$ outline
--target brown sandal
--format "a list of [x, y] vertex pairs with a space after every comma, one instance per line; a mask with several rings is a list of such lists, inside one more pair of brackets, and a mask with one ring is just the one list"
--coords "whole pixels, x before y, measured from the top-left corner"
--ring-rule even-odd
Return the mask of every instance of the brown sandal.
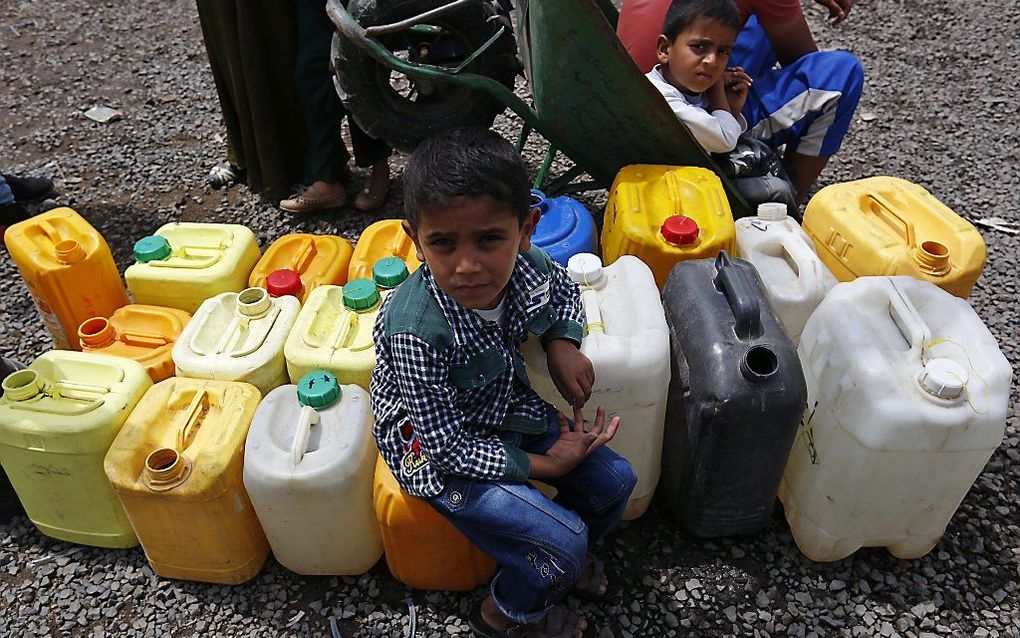
[[343, 190], [326, 196], [315, 196], [309, 195], [307, 190], [303, 193], [295, 195], [280, 202], [279, 207], [285, 211], [295, 213], [302, 213], [330, 209], [341, 208], [347, 205], [347, 193]]
[[[525, 625], [513, 623], [502, 629], [497, 629], [489, 625], [484, 619], [480, 602], [473, 610], [469, 618], [469, 625], [475, 638], [572, 638], [572, 636], [582, 635], [587, 626], [587, 621], [582, 628], [577, 626], [583, 619], [561, 607], [554, 607], [540, 625]], [[572, 621], [568, 627], [567, 621]]]

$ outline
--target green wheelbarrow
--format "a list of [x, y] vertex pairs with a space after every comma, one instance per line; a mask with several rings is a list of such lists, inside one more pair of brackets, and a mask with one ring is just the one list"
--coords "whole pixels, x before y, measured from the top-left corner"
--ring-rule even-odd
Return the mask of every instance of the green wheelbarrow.
[[[638, 163], [705, 167], [718, 175], [726, 188], [734, 218], [754, 214], [750, 207], [633, 62], [614, 33], [618, 12], [610, 0], [516, 0], [514, 8], [507, 0], [349, 0], [328, 0], [326, 10], [337, 28], [330, 57], [338, 94], [359, 125], [368, 133], [406, 151], [440, 130], [467, 125], [489, 126], [507, 107], [523, 120], [519, 149], [534, 131], [549, 141], [549, 148], [536, 179], [536, 187], [554, 195], [609, 187], [621, 167]], [[564, 154], [574, 165], [559, 175], [549, 174], [556, 152]], [[515, 79], [524, 74], [531, 103], [515, 93]]]

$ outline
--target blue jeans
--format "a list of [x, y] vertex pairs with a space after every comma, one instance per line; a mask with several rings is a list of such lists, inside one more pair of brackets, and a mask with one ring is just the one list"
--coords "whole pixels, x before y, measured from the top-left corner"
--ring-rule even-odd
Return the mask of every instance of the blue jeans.
[[0, 205], [5, 205], [14, 202], [14, 197], [10, 188], [2, 174], [0, 174]]
[[[498, 609], [513, 622], [532, 624], [542, 619], [552, 606], [562, 599], [580, 577], [589, 548], [607, 534], [619, 521], [637, 479], [628, 461], [608, 448], [601, 446], [565, 477], [542, 480], [559, 491], [552, 501], [531, 485], [480, 481], [456, 476], [446, 476], [444, 491], [427, 501], [481, 550], [498, 561], [499, 570], [491, 585], [492, 597]], [[559, 423], [555, 410], [550, 410], [547, 432], [535, 435], [505, 433], [502, 438], [530, 453], [544, 454], [559, 437]]]

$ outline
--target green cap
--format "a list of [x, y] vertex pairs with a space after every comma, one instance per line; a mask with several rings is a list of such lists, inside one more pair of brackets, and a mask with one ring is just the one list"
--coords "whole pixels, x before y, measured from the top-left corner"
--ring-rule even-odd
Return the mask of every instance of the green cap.
[[169, 257], [172, 251], [169, 241], [164, 237], [156, 235], [140, 238], [134, 245], [133, 251], [137, 262], [144, 263], [155, 260], [161, 260]]
[[378, 289], [375, 283], [371, 280], [362, 278], [350, 281], [342, 286], [343, 292], [342, 294], [344, 306], [354, 311], [370, 309], [379, 302], [380, 297]]
[[373, 267], [372, 272], [373, 278], [375, 282], [379, 287], [387, 289], [395, 288], [407, 278], [409, 274], [406, 264], [402, 259], [394, 256], [390, 256], [377, 261]]
[[300, 404], [317, 409], [324, 409], [333, 404], [341, 398], [341, 389], [335, 375], [325, 370], [315, 370], [303, 376], [297, 384], [297, 397]]

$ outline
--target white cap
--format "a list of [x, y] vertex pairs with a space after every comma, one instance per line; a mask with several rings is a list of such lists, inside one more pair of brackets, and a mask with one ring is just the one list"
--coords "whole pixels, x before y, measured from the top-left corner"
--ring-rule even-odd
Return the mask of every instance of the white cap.
[[927, 362], [919, 376], [918, 381], [923, 389], [930, 394], [938, 398], [950, 400], [958, 398], [962, 393], [969, 379], [969, 375], [967, 369], [959, 363], [951, 359], [945, 358], [934, 358]]
[[573, 282], [580, 284], [594, 286], [601, 282], [604, 276], [603, 264], [601, 259], [596, 255], [589, 253], [579, 253], [570, 257], [567, 264], [567, 272]]
[[787, 205], [783, 203], [778, 203], [773, 202], [769, 203], [762, 203], [757, 206], [757, 216], [763, 220], [772, 221], [781, 221], [787, 218]]

